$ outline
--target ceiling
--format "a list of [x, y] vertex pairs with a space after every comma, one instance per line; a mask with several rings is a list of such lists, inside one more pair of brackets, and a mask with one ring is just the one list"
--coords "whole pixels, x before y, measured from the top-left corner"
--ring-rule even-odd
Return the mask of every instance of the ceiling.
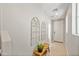
[[41, 5], [43, 6], [42, 7], [44, 11], [47, 15], [48, 16], [53, 20], [60, 19], [60, 18], [64, 18], [65, 16], [66, 11], [69, 5], [69, 3], [46, 3]]

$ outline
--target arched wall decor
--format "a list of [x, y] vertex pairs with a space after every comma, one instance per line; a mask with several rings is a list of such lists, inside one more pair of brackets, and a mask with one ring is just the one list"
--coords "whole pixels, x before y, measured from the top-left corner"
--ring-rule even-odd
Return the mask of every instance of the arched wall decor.
[[41, 27], [41, 40], [46, 40], [46, 26], [45, 22], [42, 22]]
[[38, 18], [39, 17], [33, 17], [31, 21], [31, 46], [35, 46], [37, 43], [38, 45], [38, 43], [40, 39], [40, 22]]

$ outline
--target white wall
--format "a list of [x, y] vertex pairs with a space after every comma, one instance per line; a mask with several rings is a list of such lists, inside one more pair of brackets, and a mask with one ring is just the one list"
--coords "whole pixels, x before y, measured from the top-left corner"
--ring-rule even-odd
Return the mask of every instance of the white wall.
[[0, 9], [0, 32], [1, 30], [1, 7]]
[[0, 10], [0, 32], [1, 30], [1, 8]]
[[[67, 13], [68, 19], [67, 17], [68, 21], [68, 31], [66, 33], [66, 38], [65, 36], [66, 40], [65, 38], [65, 44], [68, 51], [68, 55], [74, 56], [77, 55], [75, 56], [79, 55], [79, 37], [78, 37], [74, 35], [72, 35], [72, 18], [75, 17], [71, 15], [74, 13], [71, 13], [75, 11], [72, 11], [72, 9], [71, 5], [68, 11], [68, 15]], [[74, 20], [75, 20], [75, 19], [74, 18]]]
[[1, 8], [0, 10], [0, 50], [1, 48]]
[[48, 22], [48, 18], [44, 15], [42, 10], [41, 9], [40, 4], [2, 4], [3, 8], [2, 6], [3, 10], [3, 31], [8, 31], [10, 36], [12, 40], [12, 48], [13, 46], [12, 50], [13, 49], [12, 53], [13, 51], [12, 55], [32, 55], [32, 47], [30, 45], [31, 41], [30, 43], [31, 37], [31, 19], [36, 16], [37, 17], [39, 17], [37, 18], [41, 21], [40, 22], [44, 21], [47, 23], [45, 24], [49, 24], [46, 22]]

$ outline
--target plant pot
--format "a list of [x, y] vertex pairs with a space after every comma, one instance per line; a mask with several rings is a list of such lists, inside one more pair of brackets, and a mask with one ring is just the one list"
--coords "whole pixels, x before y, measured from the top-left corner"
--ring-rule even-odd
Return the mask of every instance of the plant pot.
[[43, 49], [42, 48], [38, 48], [38, 52], [42, 52]]
[[40, 44], [37, 46], [38, 52], [42, 52], [44, 46], [41, 44]]

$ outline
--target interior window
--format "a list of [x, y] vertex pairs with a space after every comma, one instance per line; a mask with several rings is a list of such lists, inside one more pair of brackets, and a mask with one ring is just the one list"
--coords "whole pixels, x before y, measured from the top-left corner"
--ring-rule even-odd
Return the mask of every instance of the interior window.
[[78, 3], [74, 3], [73, 5], [72, 3], [72, 34], [79, 34], [79, 4]]
[[79, 4], [76, 4], [77, 8], [77, 34], [79, 34]]

